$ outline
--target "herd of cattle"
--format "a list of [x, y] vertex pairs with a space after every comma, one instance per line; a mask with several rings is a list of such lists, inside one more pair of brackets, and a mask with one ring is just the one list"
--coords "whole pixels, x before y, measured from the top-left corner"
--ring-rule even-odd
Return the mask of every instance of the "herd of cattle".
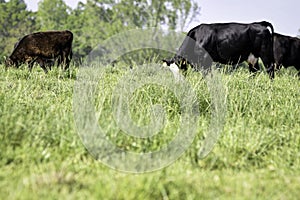
[[[280, 67], [294, 66], [298, 71], [298, 75], [300, 75], [300, 39], [275, 33], [271, 23], [265, 21], [246, 24], [238, 23], [226, 23], [202, 24], [190, 30], [176, 54], [173, 58], [167, 60], [163, 60], [167, 66], [175, 65], [183, 70], [187, 69], [187, 63], [197, 69], [209, 69], [213, 62], [224, 64], [237, 64], [245, 61], [249, 63], [249, 72], [255, 72], [259, 70], [258, 59], [259, 57], [265, 65], [270, 78], [274, 78], [275, 66]], [[25, 36], [17, 42], [12, 53], [5, 61], [5, 65], [18, 67], [21, 63], [27, 63], [30, 71], [36, 61], [46, 73], [47, 67], [51, 66], [55, 61], [65, 69], [68, 69], [72, 56], [72, 48], [73, 34], [69, 31], [49, 31], [47, 32], [39, 32], [31, 34]]]

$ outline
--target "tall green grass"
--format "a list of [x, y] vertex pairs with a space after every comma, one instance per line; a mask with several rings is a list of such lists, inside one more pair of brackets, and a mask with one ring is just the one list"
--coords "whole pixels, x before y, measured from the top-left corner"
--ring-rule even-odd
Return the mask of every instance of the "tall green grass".
[[[227, 110], [225, 128], [213, 150], [205, 159], [200, 160], [197, 155], [210, 122], [211, 99], [206, 83], [201, 74], [191, 72], [187, 73], [186, 78], [196, 92], [200, 113], [196, 138], [191, 146], [181, 158], [168, 167], [155, 172], [136, 175], [123, 173], [110, 169], [94, 159], [85, 148], [77, 133], [72, 106], [74, 85], [77, 69], [73, 66], [70, 73], [55, 69], [46, 74], [36, 67], [31, 74], [27, 69], [7, 69], [0, 65], [0, 199], [197, 199], [298, 199], [300, 191], [300, 83], [293, 70], [283, 70], [278, 73], [274, 81], [270, 81], [266, 73], [260, 73], [253, 77], [246, 70], [241, 69], [231, 73], [222, 73], [222, 81], [225, 88]], [[105, 87], [101, 89], [95, 99], [95, 107], [103, 111], [99, 115], [99, 123], [105, 127], [111, 140], [122, 148], [138, 152], [158, 149], [172, 139], [180, 114], [178, 107], [178, 102], [172, 93], [166, 89], [151, 85], [137, 91], [132, 98], [133, 104], [131, 108], [133, 120], [142, 125], [149, 123], [149, 104], [162, 103], [167, 112], [168, 126], [151, 140], [139, 140], [123, 135], [114, 122], [110, 106], [111, 94], [116, 83], [128, 71], [124, 66], [118, 65], [113, 68], [108, 68], [103, 79]]]

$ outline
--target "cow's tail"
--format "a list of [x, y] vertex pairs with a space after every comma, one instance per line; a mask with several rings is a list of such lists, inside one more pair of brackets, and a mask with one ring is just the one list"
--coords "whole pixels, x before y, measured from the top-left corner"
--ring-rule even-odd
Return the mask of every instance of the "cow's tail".
[[261, 25], [267, 27], [269, 27], [271, 30], [271, 50], [272, 56], [271, 54], [272, 59], [270, 68], [268, 69], [269, 73], [271, 76], [271, 78], [274, 78], [274, 67], [275, 63], [274, 52], [274, 39], [275, 35], [274, 37], [275, 34], [273, 25], [269, 22], [265, 21], [260, 22]]
[[273, 25], [269, 22], [265, 21], [260, 22], [261, 25], [266, 27], [270, 27], [272, 34], [273, 37], [274, 33], [274, 29]]
[[269, 22], [265, 21], [263, 21], [259, 23], [262, 24], [260, 25], [267, 27], [269, 27], [271, 29], [271, 33], [272, 37], [271, 36], [272, 42], [272, 52], [273, 50], [274, 38], [274, 34], [275, 34], [273, 25]]

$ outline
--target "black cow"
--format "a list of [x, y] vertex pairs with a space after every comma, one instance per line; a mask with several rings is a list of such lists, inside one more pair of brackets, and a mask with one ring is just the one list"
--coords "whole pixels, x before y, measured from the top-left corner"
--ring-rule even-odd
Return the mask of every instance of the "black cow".
[[58, 64], [64, 66], [64, 69], [68, 69], [72, 56], [72, 46], [73, 36], [72, 32], [68, 31], [48, 31], [46, 32], [39, 32], [30, 34], [25, 36], [15, 44], [15, 47], [12, 53], [9, 57], [5, 62], [6, 66], [14, 66], [18, 67], [21, 63], [27, 63], [30, 71], [31, 71], [34, 63], [37, 62], [46, 73], [47, 71], [46, 66], [52, 65], [56, 59]]
[[198, 69], [198, 67], [208, 70], [212, 66], [212, 61], [224, 64], [240, 63], [246, 61], [249, 63], [249, 68], [250, 72], [255, 72], [259, 69], [258, 62], [257, 63], [259, 56], [267, 67], [267, 70], [271, 78], [274, 78], [274, 67], [273, 44], [273, 38], [274, 30], [271, 23], [264, 21], [262, 22], [257, 22], [248, 24], [236, 23], [226, 23], [206, 24], [202, 24], [189, 31], [181, 46], [174, 57], [170, 60], [164, 60], [167, 65], [169, 66], [174, 63], [180, 66], [181, 69], [186, 69], [188, 63], [192, 65]]
[[[51, 58], [52, 59], [42, 58], [41, 57], [43, 66], [48, 67], [51, 71], [51, 67], [55, 65], [55, 59]], [[15, 43], [14, 48], [15, 49], [18, 45], [22, 38], [20, 38], [18, 42]], [[30, 63], [33, 67], [34, 62], [39, 61], [38, 59], [33, 61]]]
[[300, 39], [295, 37], [292, 37], [275, 33], [274, 36], [274, 57], [276, 65], [280, 68], [283, 66], [285, 67], [294, 66], [298, 71], [298, 75], [300, 78]]

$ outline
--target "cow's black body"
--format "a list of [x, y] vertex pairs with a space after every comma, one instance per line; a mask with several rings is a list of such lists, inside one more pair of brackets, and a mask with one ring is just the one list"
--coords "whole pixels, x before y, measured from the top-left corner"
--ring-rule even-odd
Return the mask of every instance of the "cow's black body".
[[298, 70], [298, 74], [300, 77], [300, 40], [299, 38], [287, 36], [276, 33], [274, 35], [274, 56], [275, 62], [278, 67], [282, 67], [282, 66], [286, 67], [293, 66]]
[[[208, 70], [212, 66], [212, 61], [224, 64], [233, 64], [240, 63], [247, 60], [249, 64], [249, 69], [252, 73], [259, 69], [257, 61], [257, 58], [260, 57], [267, 68], [271, 78], [274, 78], [273, 34], [274, 32], [272, 24], [264, 21], [262, 22], [257, 22], [249, 24], [233, 23], [202, 24], [190, 30], [174, 58], [170, 60], [166, 61], [168, 66], [172, 63], [176, 63], [180, 68], [185, 69], [187, 67], [185, 63], [189, 63], [195, 67], [200, 67]], [[248, 59], [252, 57], [255, 58], [253, 62]], [[271, 29], [271, 33], [268, 28], [269, 26]]]
[[34, 62], [36, 62], [42, 67], [45, 72], [47, 72], [46, 66], [53, 64], [54, 60], [57, 60], [58, 65], [63, 65], [66, 70], [69, 66], [69, 64], [72, 57], [72, 46], [73, 36], [72, 32], [68, 31], [50, 31], [46, 32], [39, 32], [27, 35], [22, 38], [19, 42], [15, 44], [15, 47], [12, 53], [6, 61], [6, 66], [10, 66], [13, 65], [17, 67], [23, 63], [27, 63], [30, 70], [32, 69]]

